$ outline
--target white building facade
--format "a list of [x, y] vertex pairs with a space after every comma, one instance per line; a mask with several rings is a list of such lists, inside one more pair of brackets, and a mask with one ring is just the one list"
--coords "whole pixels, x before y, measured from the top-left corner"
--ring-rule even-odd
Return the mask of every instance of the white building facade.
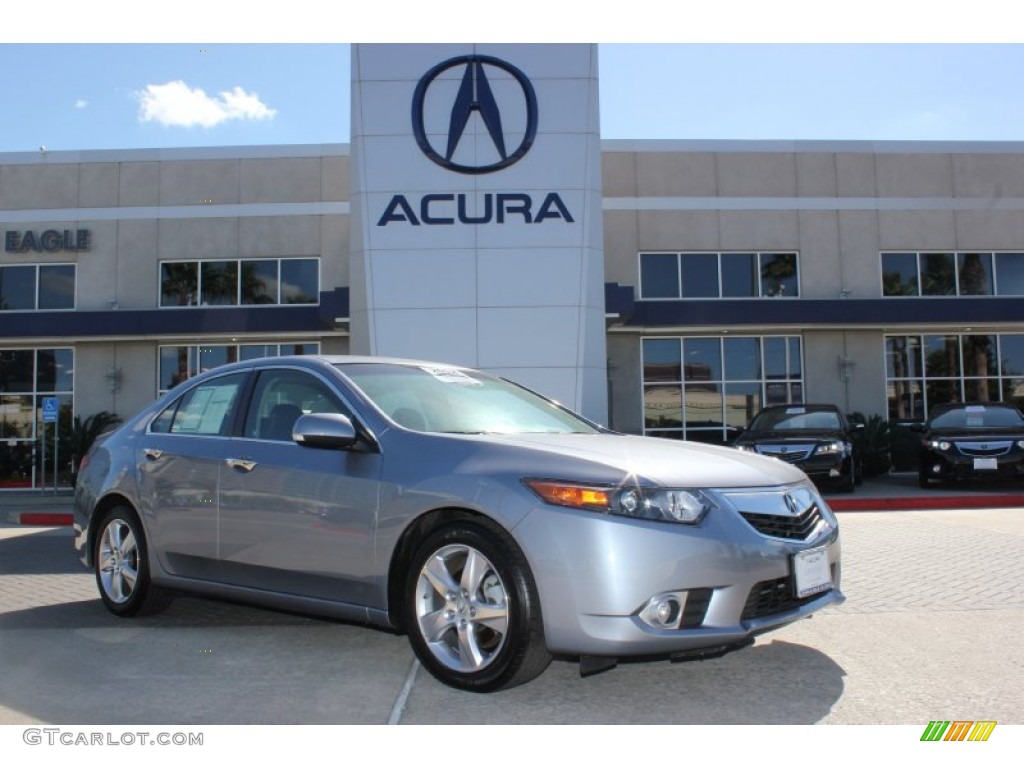
[[934, 404], [954, 400], [1023, 400], [1024, 391], [1024, 143], [600, 141], [595, 46], [354, 46], [352, 144], [0, 154], [0, 490], [52, 483], [54, 425], [43, 422], [43, 401], [55, 397], [60, 409], [57, 472], [65, 483], [70, 478], [72, 418], [108, 411], [128, 417], [160, 393], [201, 370], [245, 357], [314, 352], [401, 355], [483, 367], [521, 381], [621, 431], [723, 443], [763, 405], [780, 402], [832, 402], [846, 410], [893, 420], [921, 419]]

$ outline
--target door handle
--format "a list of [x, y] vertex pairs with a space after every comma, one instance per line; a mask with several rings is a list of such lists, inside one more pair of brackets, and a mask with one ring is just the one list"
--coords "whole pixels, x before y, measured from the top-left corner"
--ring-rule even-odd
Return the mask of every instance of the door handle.
[[143, 449], [144, 454], [147, 458], [151, 460], [155, 460], [159, 459], [164, 452], [158, 449], [148, 448]]
[[257, 462], [248, 459], [232, 458], [227, 458], [226, 462], [229, 467], [246, 472], [250, 472], [257, 466]]

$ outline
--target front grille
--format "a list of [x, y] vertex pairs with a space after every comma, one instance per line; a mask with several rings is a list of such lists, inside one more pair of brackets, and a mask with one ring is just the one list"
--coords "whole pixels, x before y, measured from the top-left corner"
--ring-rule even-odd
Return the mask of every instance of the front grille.
[[792, 516], [765, 514], [740, 511], [741, 516], [756, 530], [763, 535], [771, 537], [803, 541], [809, 538], [823, 520], [821, 512], [817, 504], [813, 504], [798, 515]]
[[797, 463], [808, 458], [814, 449], [814, 445], [776, 445], [763, 445], [757, 446], [758, 453], [782, 460], [791, 463]]
[[754, 585], [749, 594], [742, 613], [741, 620], [757, 619], [797, 608], [821, 597], [825, 592], [821, 592], [802, 598], [796, 598], [791, 576], [760, 582]]
[[954, 443], [959, 452], [963, 455], [973, 457], [992, 457], [1004, 455], [1010, 451], [1012, 445], [1012, 441], [984, 442], [962, 442], [958, 441]]

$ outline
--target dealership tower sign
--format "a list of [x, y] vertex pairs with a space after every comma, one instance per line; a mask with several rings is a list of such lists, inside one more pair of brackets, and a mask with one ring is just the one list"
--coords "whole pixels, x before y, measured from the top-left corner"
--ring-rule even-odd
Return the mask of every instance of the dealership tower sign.
[[600, 421], [607, 418], [597, 48], [593, 45], [374, 45], [352, 46], [351, 346], [352, 352], [431, 359], [483, 368], [521, 381]]

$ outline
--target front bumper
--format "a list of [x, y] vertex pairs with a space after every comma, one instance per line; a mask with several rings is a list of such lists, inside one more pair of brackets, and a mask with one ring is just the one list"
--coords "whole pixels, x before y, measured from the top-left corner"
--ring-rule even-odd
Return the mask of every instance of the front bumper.
[[[826, 606], [842, 602], [840, 548], [837, 524], [825, 506], [825, 526], [806, 541], [781, 540], [760, 534], [733, 509], [713, 509], [699, 526], [651, 522], [540, 505], [514, 531], [528, 557], [539, 591], [547, 646], [555, 653], [621, 657], [669, 654], [736, 643], [808, 616]], [[825, 548], [833, 587], [821, 593], [798, 599], [793, 588], [793, 555], [801, 550]], [[639, 616], [652, 597], [664, 594], [683, 595], [683, 616], [677, 628], [654, 628]]]
[[[921, 476], [932, 479], [951, 480], [955, 479], [1014, 478], [1024, 478], [1024, 452], [1017, 451], [1004, 455], [993, 457], [980, 465], [975, 460], [980, 457], [966, 456], [952, 451], [946, 452], [926, 451], [921, 458]], [[994, 461], [995, 467], [990, 466]]]

